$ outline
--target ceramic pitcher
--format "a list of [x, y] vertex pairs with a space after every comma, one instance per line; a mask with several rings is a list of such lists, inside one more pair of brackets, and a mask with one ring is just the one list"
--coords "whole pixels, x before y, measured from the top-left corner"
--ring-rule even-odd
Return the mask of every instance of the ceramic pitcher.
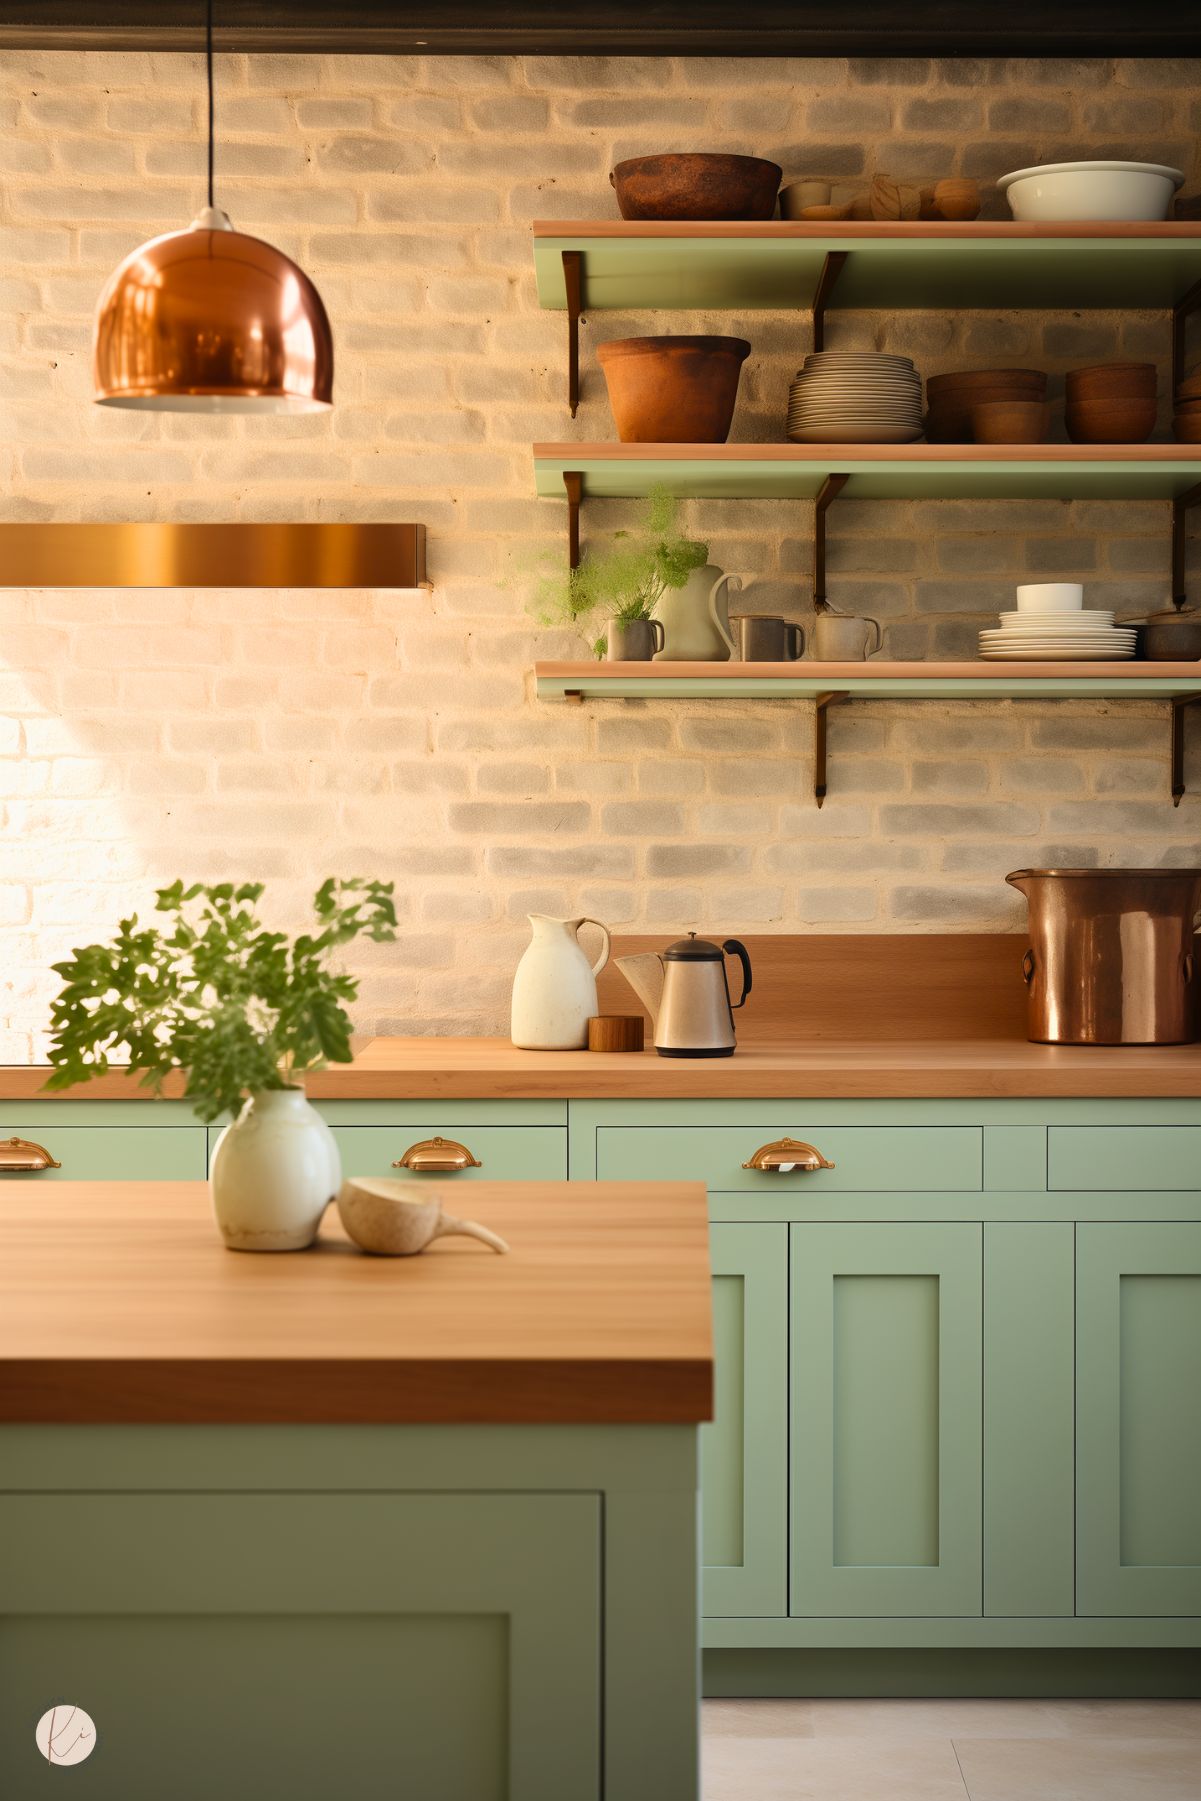
[[[587, 1021], [599, 1012], [596, 978], [608, 960], [611, 937], [602, 922], [582, 917], [563, 919], [534, 914], [528, 916], [534, 934], [516, 970], [512, 995], [511, 1038], [516, 1047], [531, 1049], [584, 1049], [587, 1044]], [[578, 942], [577, 933], [583, 924], [596, 925], [603, 935], [603, 946], [598, 960], [591, 964]]]
[[653, 616], [663, 624], [665, 641], [654, 657], [656, 661], [725, 661], [735, 654], [735, 647], [728, 616], [728, 593], [741, 591], [742, 577], [724, 573], [712, 564], [692, 572], [683, 588], [668, 589], [656, 604]]

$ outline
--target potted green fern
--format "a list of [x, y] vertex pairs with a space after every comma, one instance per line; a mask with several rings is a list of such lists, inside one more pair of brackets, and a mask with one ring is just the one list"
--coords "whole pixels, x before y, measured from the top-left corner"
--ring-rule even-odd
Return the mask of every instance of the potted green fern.
[[[663, 644], [663, 629], [653, 612], [666, 591], [684, 587], [692, 573], [707, 564], [708, 546], [683, 535], [676, 527], [678, 500], [660, 487], [649, 494], [641, 523], [634, 531], [619, 530], [605, 549], [587, 551], [574, 571], [544, 563], [536, 572], [531, 609], [542, 625], [574, 625], [584, 632], [595, 657], [614, 660], [647, 661]], [[604, 623], [605, 631], [595, 636], [595, 625]]]
[[110, 944], [88, 944], [54, 967], [64, 984], [52, 1007], [49, 1090], [73, 1088], [126, 1063], [157, 1093], [175, 1072], [183, 1076], [183, 1094], [204, 1122], [232, 1114], [214, 1149], [209, 1176], [218, 1228], [230, 1249], [270, 1251], [303, 1249], [313, 1242], [325, 1207], [341, 1185], [340, 1160], [333, 1134], [304, 1094], [304, 1074], [326, 1063], [351, 1061], [351, 1023], [343, 1004], [356, 998], [358, 981], [331, 963], [338, 949], [361, 935], [378, 942], [396, 937], [392, 883], [329, 878], [314, 895], [315, 928], [294, 938], [264, 928], [256, 910], [264, 884], [172, 885], [157, 892], [156, 910], [167, 922], [161, 927], [125, 918]]

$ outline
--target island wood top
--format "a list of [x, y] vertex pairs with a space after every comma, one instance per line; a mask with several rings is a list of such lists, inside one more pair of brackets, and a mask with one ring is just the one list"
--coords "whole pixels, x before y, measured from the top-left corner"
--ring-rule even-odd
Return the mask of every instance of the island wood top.
[[696, 1423], [711, 1415], [712, 1359], [706, 1195], [702, 1183], [474, 1183], [463, 1209], [508, 1239], [511, 1254], [499, 1255], [473, 1238], [443, 1238], [419, 1257], [371, 1257], [352, 1248], [332, 1207], [315, 1248], [298, 1254], [231, 1253], [219, 1240], [205, 1183], [6, 1180], [0, 1212], [0, 1423]]

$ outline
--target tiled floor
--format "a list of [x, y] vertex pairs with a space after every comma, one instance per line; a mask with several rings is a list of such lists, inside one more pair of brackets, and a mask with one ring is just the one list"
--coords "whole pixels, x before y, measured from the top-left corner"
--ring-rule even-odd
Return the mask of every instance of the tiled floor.
[[1198, 1801], [1201, 1796], [1201, 1703], [1128, 1701], [712, 1700], [704, 1706], [704, 1801]]

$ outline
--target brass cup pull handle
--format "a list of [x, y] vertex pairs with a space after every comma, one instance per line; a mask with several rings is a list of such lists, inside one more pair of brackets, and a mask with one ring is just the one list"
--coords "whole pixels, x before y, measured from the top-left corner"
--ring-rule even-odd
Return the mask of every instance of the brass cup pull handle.
[[792, 1172], [809, 1173], [822, 1169], [834, 1169], [834, 1163], [826, 1158], [811, 1144], [786, 1137], [760, 1147], [741, 1167], [763, 1173], [783, 1174]]
[[0, 1142], [0, 1174], [36, 1173], [49, 1169], [58, 1169], [62, 1166], [47, 1149], [31, 1141], [15, 1136]]
[[392, 1168], [405, 1168], [415, 1174], [460, 1172], [473, 1167], [482, 1167], [481, 1161], [462, 1143], [437, 1136], [410, 1146], [400, 1159], [394, 1160]]

